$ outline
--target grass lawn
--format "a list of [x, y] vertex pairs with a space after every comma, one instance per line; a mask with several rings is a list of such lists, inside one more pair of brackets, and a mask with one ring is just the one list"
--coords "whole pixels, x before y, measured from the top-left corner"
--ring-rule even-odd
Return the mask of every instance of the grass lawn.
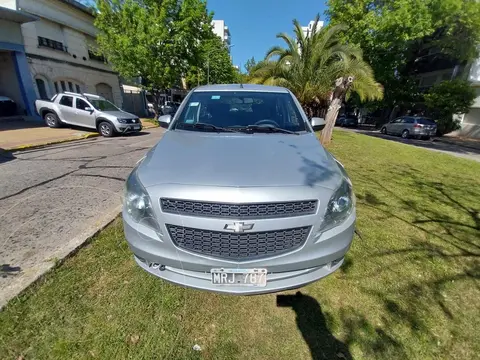
[[[330, 149], [346, 167], [353, 181], [357, 198], [358, 227], [363, 239], [356, 238], [342, 268], [333, 275], [300, 290], [304, 296], [295, 299], [290, 307], [277, 307], [275, 295], [235, 297], [184, 289], [164, 282], [144, 272], [135, 265], [124, 239], [119, 218], [79, 252], [18, 298], [10, 302], [0, 314], [0, 358], [14, 359], [312, 359], [475, 359], [480, 355], [480, 164], [475, 162], [358, 134], [336, 131]], [[191, 350], [196, 343], [202, 351]]]

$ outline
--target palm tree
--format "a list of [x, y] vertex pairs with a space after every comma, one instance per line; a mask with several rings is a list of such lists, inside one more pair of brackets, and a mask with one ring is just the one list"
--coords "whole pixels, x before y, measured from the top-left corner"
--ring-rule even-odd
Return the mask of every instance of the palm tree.
[[362, 52], [358, 47], [347, 44], [342, 44], [340, 40], [340, 33], [346, 26], [336, 25], [316, 30], [320, 15], [317, 15], [311, 33], [305, 36], [298, 21], [293, 20], [295, 38], [283, 33], [278, 34], [277, 38], [281, 39], [286, 43], [286, 47], [274, 46], [267, 52], [265, 60], [257, 64], [253, 70], [250, 82], [261, 84], [283, 86], [289, 88], [296, 96], [309, 116], [315, 115], [321, 107], [328, 105], [328, 111], [326, 117], [326, 126], [322, 133], [322, 143], [327, 144], [330, 140], [334, 124], [343, 100], [351, 91], [356, 92], [362, 101], [382, 99], [383, 95], [383, 89], [380, 84], [376, 82], [371, 68], [363, 59]]

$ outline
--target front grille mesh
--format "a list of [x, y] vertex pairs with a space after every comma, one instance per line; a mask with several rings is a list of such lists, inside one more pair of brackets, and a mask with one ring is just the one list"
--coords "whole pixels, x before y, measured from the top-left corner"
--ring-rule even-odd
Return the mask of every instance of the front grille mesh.
[[310, 230], [310, 226], [262, 232], [242, 233], [232, 233], [191, 228], [167, 224], [167, 228], [172, 240], [177, 247], [205, 255], [222, 258], [236, 260], [244, 260], [276, 255], [291, 251], [301, 246], [306, 240]]
[[183, 215], [220, 218], [249, 219], [280, 218], [314, 214], [317, 207], [317, 200], [311, 200], [288, 202], [260, 203], [247, 203], [243, 204], [221, 203], [182, 200], [163, 198], [160, 201], [163, 212]]

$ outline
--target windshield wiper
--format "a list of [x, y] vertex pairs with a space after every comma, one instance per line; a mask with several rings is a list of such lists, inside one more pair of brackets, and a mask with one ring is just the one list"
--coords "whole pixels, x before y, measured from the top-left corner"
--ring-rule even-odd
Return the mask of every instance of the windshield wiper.
[[299, 133], [285, 129], [274, 126], [268, 125], [249, 125], [245, 127], [241, 127], [235, 128], [240, 131], [253, 132], [264, 132], [281, 133], [297, 135], [299, 135]]
[[180, 123], [181, 127], [191, 127], [196, 129], [211, 130], [217, 132], [239, 132], [237, 130], [221, 127], [219, 127], [212, 124], [199, 122], [197, 123], [192, 124], [184, 123]]

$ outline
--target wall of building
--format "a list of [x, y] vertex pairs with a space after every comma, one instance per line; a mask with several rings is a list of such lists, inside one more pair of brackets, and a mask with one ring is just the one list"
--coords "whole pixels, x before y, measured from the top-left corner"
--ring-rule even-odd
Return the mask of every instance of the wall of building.
[[80, 31], [91, 36], [96, 36], [97, 31], [93, 24], [93, 16], [62, 2], [58, 0], [18, 0], [18, 8], [22, 10], [59, 24], [68, 27], [79, 30]]
[[17, 73], [15, 69], [14, 60], [12, 56], [12, 52], [6, 51], [0, 51], [0, 96], [5, 96], [10, 98], [15, 101], [18, 107], [18, 113], [23, 115], [25, 108], [22, 96], [20, 89], [19, 82], [17, 78]]
[[17, 9], [16, 6], [16, 1], [18, 0], [0, 0], [0, 6], [11, 9]]
[[22, 33], [19, 24], [13, 22], [0, 19], [0, 42], [6, 42], [19, 44], [23, 44]]
[[[46, 82], [48, 95], [53, 96], [56, 92], [54, 83], [62, 81], [81, 85], [81, 91], [96, 94], [98, 84], [108, 84], [112, 89], [113, 101], [118, 106], [122, 107], [122, 96], [117, 75], [113, 73], [100, 72], [94, 69], [88, 69], [79, 67], [65, 63], [60, 63], [49, 60], [31, 58], [29, 61], [30, 68], [34, 83], [36, 78], [40, 78]], [[36, 89], [38, 95], [38, 89]]]

